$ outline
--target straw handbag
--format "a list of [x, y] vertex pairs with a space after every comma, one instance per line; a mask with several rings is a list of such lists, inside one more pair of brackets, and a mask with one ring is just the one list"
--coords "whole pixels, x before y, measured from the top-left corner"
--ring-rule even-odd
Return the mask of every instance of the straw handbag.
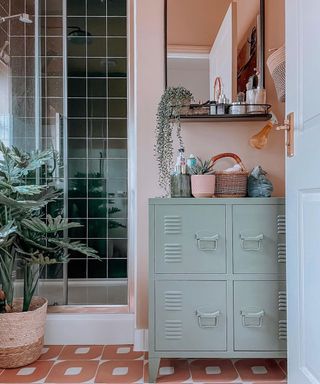
[[215, 156], [211, 159], [211, 163], [214, 165], [217, 161], [223, 158], [231, 158], [235, 160], [237, 164], [239, 164], [241, 168], [239, 172], [230, 173], [223, 171], [218, 171], [214, 172], [216, 178], [215, 193], [215, 197], [226, 197], [224, 198], [233, 197], [246, 197], [247, 193], [248, 173], [241, 160], [236, 154], [232, 153], [223, 153]]
[[267, 61], [267, 64], [275, 85], [279, 101], [285, 102], [286, 96], [286, 65], [285, 46], [278, 49], [270, 55]]

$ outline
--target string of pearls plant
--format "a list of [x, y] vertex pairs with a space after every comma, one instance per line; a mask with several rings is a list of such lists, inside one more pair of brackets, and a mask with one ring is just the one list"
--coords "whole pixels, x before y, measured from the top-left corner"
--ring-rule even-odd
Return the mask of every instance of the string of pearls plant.
[[158, 106], [157, 119], [156, 133], [155, 156], [157, 161], [159, 172], [159, 186], [164, 189], [167, 195], [169, 194], [170, 178], [171, 172], [173, 165], [173, 131], [175, 127], [180, 148], [184, 147], [181, 132], [181, 125], [180, 118], [181, 112], [185, 107], [189, 108], [190, 104], [193, 99], [192, 93], [184, 87], [168, 87], [162, 96]]

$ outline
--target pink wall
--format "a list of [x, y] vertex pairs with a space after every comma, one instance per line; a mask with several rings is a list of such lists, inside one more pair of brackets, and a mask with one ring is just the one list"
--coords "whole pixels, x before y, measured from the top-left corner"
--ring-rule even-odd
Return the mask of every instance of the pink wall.
[[[164, 79], [163, 0], [136, 0], [135, 14], [136, 20], [135, 42], [136, 66], [135, 82], [136, 92], [137, 161], [138, 166], [137, 177], [137, 243], [136, 322], [137, 328], [147, 328], [147, 305], [148, 295], [147, 291], [148, 279], [148, 198], [162, 195], [157, 185], [157, 168], [153, 155], [157, 105], [163, 91]], [[272, 132], [268, 146], [262, 151], [254, 150], [247, 144], [251, 135], [259, 131], [264, 123], [246, 123], [202, 124], [184, 125], [183, 130], [183, 136], [187, 150], [203, 157], [209, 157], [220, 152], [233, 151], [240, 155], [244, 163], [249, 169], [260, 163], [268, 172], [275, 186], [274, 196], [284, 196], [284, 142], [283, 133]], [[266, 0], [266, 53], [271, 48], [276, 48], [282, 45], [284, 41], [284, 0]], [[267, 71], [267, 79], [268, 101], [273, 105], [273, 109], [280, 120], [284, 118], [284, 105], [278, 105], [274, 87]]]

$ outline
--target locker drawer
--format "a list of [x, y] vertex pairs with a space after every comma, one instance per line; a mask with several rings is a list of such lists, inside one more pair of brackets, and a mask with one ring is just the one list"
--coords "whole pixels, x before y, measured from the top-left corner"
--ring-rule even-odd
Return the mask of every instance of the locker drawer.
[[155, 349], [159, 351], [226, 351], [226, 321], [227, 315], [226, 311], [227, 293], [225, 281], [156, 281], [155, 288], [156, 295], [155, 300]]
[[286, 301], [285, 282], [273, 281], [235, 281], [234, 286], [234, 347], [236, 351], [279, 351], [286, 350]]
[[246, 205], [242, 206], [233, 206], [233, 261], [234, 273], [238, 274], [245, 273], [268, 273], [272, 274], [285, 273], [286, 252], [285, 239], [285, 224], [284, 207], [277, 205]]
[[156, 207], [155, 228], [155, 273], [226, 273], [225, 216], [225, 206], [212, 206], [198, 205], [194, 206], [182, 205], [175, 206], [170, 205]]

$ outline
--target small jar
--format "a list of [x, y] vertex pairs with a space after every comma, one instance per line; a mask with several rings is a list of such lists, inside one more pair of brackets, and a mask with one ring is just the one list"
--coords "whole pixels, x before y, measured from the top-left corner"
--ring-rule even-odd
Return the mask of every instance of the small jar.
[[234, 102], [230, 105], [229, 110], [229, 114], [239, 115], [242, 114], [246, 114], [247, 110], [246, 105], [245, 103], [238, 102]]
[[224, 103], [221, 103], [217, 104], [217, 115], [223, 115], [227, 114], [228, 106], [229, 105]]
[[217, 113], [217, 103], [215, 101], [211, 101], [213, 102], [210, 102], [210, 115], [216, 115]]

